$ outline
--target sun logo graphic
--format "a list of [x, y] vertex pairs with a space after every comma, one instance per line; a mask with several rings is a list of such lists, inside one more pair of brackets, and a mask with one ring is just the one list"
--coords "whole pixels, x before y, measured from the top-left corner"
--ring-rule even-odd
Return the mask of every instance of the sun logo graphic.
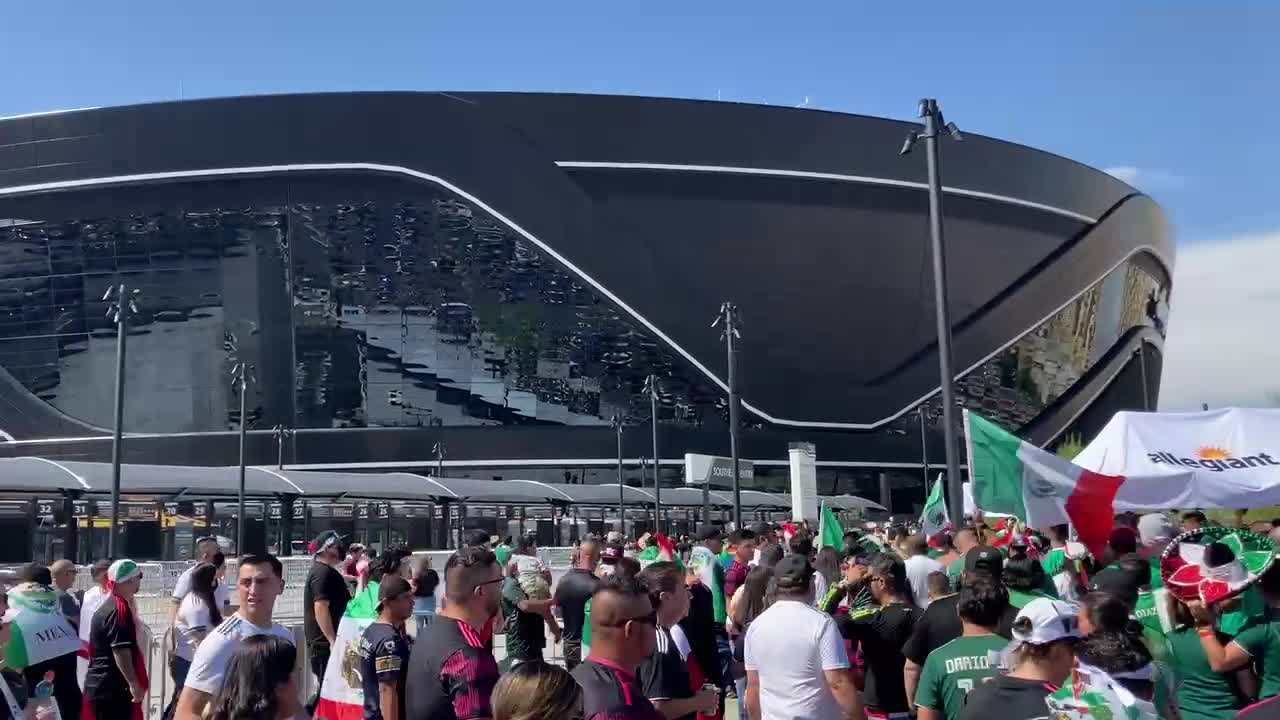
[[1279, 461], [1269, 453], [1254, 453], [1237, 457], [1220, 445], [1202, 445], [1195, 452], [1195, 457], [1180, 457], [1172, 452], [1166, 451], [1148, 453], [1149, 460], [1154, 464], [1164, 464], [1192, 468], [1203, 468], [1215, 472], [1223, 472], [1228, 470], [1280, 465]]
[[1203, 460], [1225, 460], [1231, 458], [1231, 452], [1218, 446], [1202, 446], [1196, 451], [1196, 455]]

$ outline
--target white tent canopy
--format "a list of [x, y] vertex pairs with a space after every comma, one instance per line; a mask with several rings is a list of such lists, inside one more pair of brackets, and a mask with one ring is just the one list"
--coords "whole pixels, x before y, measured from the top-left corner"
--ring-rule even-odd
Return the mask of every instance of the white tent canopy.
[[[618, 485], [575, 485], [515, 479], [501, 481], [434, 477], [403, 472], [375, 473], [281, 470], [250, 466], [245, 473], [246, 496], [258, 499], [290, 496], [314, 500], [326, 499], [425, 502], [453, 501], [506, 504], [562, 504], [617, 506]], [[30, 457], [0, 458], [0, 493], [104, 495], [111, 493], [112, 471], [111, 464]], [[227, 499], [239, 495], [239, 467], [223, 467], [128, 464], [121, 465], [121, 492], [127, 495], [193, 499], [200, 498]], [[753, 490], [741, 491], [742, 505], [747, 510], [790, 508], [790, 496]], [[663, 507], [694, 507], [702, 505], [701, 489], [683, 487], [663, 489]], [[655, 499], [650, 489], [627, 487], [623, 490], [627, 506], [651, 505]], [[823, 499], [840, 509], [881, 507], [869, 501], [847, 495]], [[717, 507], [732, 506], [731, 491], [711, 490], [710, 504]]]
[[1072, 462], [1081, 467], [1100, 474], [1126, 477], [1116, 497], [1115, 508], [1119, 511], [1206, 508], [1248, 508], [1280, 504], [1280, 409], [1227, 408], [1193, 413], [1119, 412]]

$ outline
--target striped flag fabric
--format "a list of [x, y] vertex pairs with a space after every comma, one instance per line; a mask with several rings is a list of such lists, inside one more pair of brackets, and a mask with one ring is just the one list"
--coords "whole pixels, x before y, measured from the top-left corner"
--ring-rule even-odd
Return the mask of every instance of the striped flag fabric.
[[363, 720], [363, 690], [360, 674], [359, 645], [364, 632], [377, 618], [378, 582], [369, 581], [364, 590], [351, 599], [344, 614], [340, 620], [335, 639], [325, 672], [321, 691], [314, 714], [315, 720]]
[[946, 499], [943, 476], [940, 472], [935, 482], [922, 510], [921, 523], [922, 532], [928, 540], [931, 547], [938, 547], [940, 536], [950, 531], [951, 525], [946, 504]]
[[975, 505], [982, 510], [1013, 515], [1030, 527], [1040, 529], [1066, 523], [1074, 526], [1081, 542], [1097, 557], [1101, 557], [1114, 523], [1116, 494], [1125, 481], [1125, 477], [1104, 475], [1086, 470], [1054, 454], [1022, 440], [972, 411], [965, 410], [964, 421]]

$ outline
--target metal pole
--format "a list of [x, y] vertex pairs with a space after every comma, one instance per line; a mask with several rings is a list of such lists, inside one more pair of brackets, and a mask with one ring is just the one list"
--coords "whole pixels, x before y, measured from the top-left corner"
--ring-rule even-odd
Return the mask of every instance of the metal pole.
[[730, 450], [732, 465], [732, 485], [733, 517], [735, 529], [742, 528], [740, 475], [739, 460], [740, 401], [737, 385], [737, 361], [736, 342], [738, 335], [737, 307], [728, 301], [721, 305], [725, 324], [724, 333], [726, 340], [728, 370], [727, 377], [729, 400]]
[[1145, 362], [1144, 344], [1140, 343], [1137, 349], [1137, 357], [1139, 364], [1142, 389], [1143, 409], [1144, 412], [1151, 410], [1146, 367]]
[[443, 441], [439, 441], [434, 445], [434, 450], [436, 455], [437, 461], [436, 478], [443, 478], [443, 464], [445, 449]]
[[619, 529], [625, 542], [626, 537], [625, 516], [625, 489], [623, 469], [623, 450], [622, 445], [623, 433], [622, 417], [616, 414], [611, 418], [616, 432], [617, 448], [617, 480], [619, 487]]
[[651, 410], [653, 469], [655, 505], [655, 529], [658, 533], [662, 533], [661, 507], [660, 464], [658, 433], [658, 404], [657, 381], [656, 375], [649, 375]]
[[108, 535], [108, 558], [117, 559], [117, 543], [120, 530], [120, 497], [122, 450], [122, 434], [124, 407], [124, 393], [127, 331], [130, 302], [126, 293], [126, 287], [122, 282], [116, 289], [117, 294], [115, 307], [117, 330], [117, 357], [115, 387], [114, 426], [112, 448], [111, 520]]
[[922, 470], [926, 495], [930, 492], [929, 465], [928, 459], [926, 435], [925, 408], [922, 404], [918, 409], [918, 414], [921, 442]]
[[961, 477], [959, 470], [956, 404], [952, 363], [951, 328], [945, 249], [943, 232], [942, 183], [940, 176], [939, 134], [944, 130], [940, 111], [935, 98], [922, 99], [920, 110], [924, 120], [929, 194], [931, 249], [933, 270], [941, 397], [943, 406], [945, 448], [950, 516], [954, 518], [963, 518], [964, 512]]
[[245, 516], [246, 468], [246, 403], [247, 389], [246, 366], [242, 363], [237, 366], [240, 398], [239, 457], [239, 475], [237, 513], [236, 553], [241, 555], [245, 554], [244, 537]]

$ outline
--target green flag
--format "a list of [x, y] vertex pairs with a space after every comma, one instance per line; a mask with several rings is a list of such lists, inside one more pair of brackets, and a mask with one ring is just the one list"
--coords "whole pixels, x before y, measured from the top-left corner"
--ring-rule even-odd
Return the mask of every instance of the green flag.
[[922, 532], [929, 541], [931, 546], [935, 544], [937, 537], [951, 529], [945, 499], [943, 475], [939, 474], [925, 503], [921, 519]]
[[819, 549], [828, 546], [833, 547], [838, 550], [842, 548], [844, 531], [834, 513], [824, 502], [821, 507], [819, 537], [817, 545]]

